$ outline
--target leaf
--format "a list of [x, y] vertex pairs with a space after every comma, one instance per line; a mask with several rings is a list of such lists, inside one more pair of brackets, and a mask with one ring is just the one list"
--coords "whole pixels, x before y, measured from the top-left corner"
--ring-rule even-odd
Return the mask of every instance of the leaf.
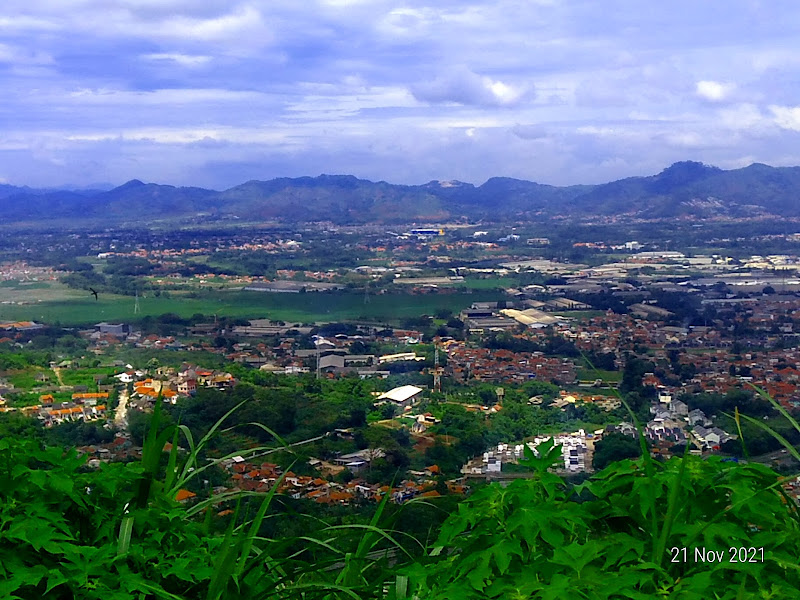
[[491, 548], [491, 552], [497, 566], [500, 575], [504, 575], [508, 570], [514, 555], [522, 558], [522, 551], [519, 539], [505, 539], [498, 544]]

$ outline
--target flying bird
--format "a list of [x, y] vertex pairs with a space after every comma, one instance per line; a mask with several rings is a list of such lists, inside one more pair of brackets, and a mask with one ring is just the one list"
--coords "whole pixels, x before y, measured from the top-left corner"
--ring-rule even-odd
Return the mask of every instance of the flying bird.
[[91, 293], [95, 298], [96, 302], [98, 299], [98, 292], [92, 288], [91, 287], [89, 288]]

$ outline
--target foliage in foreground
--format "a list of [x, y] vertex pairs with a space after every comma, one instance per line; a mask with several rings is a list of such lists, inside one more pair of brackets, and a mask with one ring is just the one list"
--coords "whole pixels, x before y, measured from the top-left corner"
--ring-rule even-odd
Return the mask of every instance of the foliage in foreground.
[[[640, 460], [614, 463], [583, 484], [572, 488], [548, 469], [561, 460], [561, 448], [544, 442], [537, 457], [528, 449], [524, 464], [534, 475], [505, 487], [495, 484], [484, 487], [460, 504], [443, 525], [436, 542], [426, 550], [417, 540], [388, 528], [385, 517], [386, 495], [370, 523], [339, 525], [315, 521], [306, 535], [271, 539], [265, 536], [267, 518], [294, 518], [273, 509], [274, 493], [224, 493], [189, 507], [175, 503], [176, 492], [225, 458], [202, 460], [204, 447], [238, 406], [227, 412], [197, 443], [184, 425], [159, 428], [160, 406], [158, 402], [140, 462], [104, 465], [93, 471], [72, 451], [42, 447], [39, 441], [14, 437], [0, 438], [0, 597], [13, 599], [168, 600], [268, 599], [501, 599], [530, 598], [641, 599], [658, 597], [684, 599], [797, 598], [800, 585], [800, 520], [796, 504], [781, 491], [784, 480], [766, 466], [684, 456], [656, 464], [646, 451]], [[747, 556], [757, 562], [733, 562], [730, 548], [764, 548]], [[696, 549], [722, 554], [713, 562], [697, 560]], [[246, 458], [274, 451], [264, 447], [244, 451]], [[179, 455], [179, 434], [188, 452]], [[226, 518], [218, 514], [224, 507], [232, 509]], [[276, 440], [275, 433], [256, 424]], [[784, 411], [794, 428], [800, 426]]]
[[[713, 598], [797, 598], [800, 587], [800, 534], [796, 510], [779, 491], [781, 479], [768, 468], [757, 464], [742, 465], [717, 458], [675, 457], [665, 463], [652, 465], [653, 471], [648, 475], [643, 461], [626, 460], [615, 463], [584, 484], [570, 490], [559, 477], [547, 471], [547, 466], [561, 457], [557, 446], [549, 458], [529, 456], [528, 465], [536, 470], [536, 479], [516, 480], [505, 488], [495, 485], [485, 487], [462, 504], [444, 526], [429, 560], [407, 568], [410, 588], [419, 590], [419, 598], [442, 599], [593, 598], [643, 599], [658, 597], [694, 600]], [[763, 561], [732, 563], [730, 548], [764, 547]], [[720, 562], [695, 561], [695, 548], [724, 553]], [[674, 549], [687, 548], [686, 558]]]

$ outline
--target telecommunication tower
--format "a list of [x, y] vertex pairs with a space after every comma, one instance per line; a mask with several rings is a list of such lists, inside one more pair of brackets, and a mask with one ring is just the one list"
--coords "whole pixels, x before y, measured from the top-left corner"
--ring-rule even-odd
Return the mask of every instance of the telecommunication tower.
[[432, 372], [433, 374], [433, 386], [435, 391], [441, 392], [441, 377], [444, 371], [444, 370], [439, 364], [439, 347], [437, 343], [435, 345], [434, 368]]

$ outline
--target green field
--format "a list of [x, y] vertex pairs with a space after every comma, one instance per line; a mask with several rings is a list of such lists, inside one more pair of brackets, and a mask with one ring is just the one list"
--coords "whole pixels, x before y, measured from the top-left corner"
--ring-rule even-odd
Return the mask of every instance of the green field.
[[112, 367], [97, 367], [95, 368], [63, 369], [61, 372], [63, 384], [68, 386], [81, 385], [86, 385], [90, 391], [97, 391], [97, 385], [96, 376], [106, 378], [118, 373], [119, 369]]
[[11, 307], [34, 307], [40, 303], [78, 299], [87, 297], [90, 292], [72, 289], [60, 283], [52, 281], [22, 281], [10, 280], [0, 282], [0, 316]]
[[579, 368], [577, 375], [579, 381], [593, 381], [600, 378], [603, 382], [610, 383], [619, 383], [622, 379], [623, 371], [610, 371], [595, 369], [583, 368]]
[[[55, 385], [57, 381], [56, 375], [52, 370], [39, 367], [30, 367], [23, 370], [13, 370], [6, 373], [5, 378], [16, 388], [20, 390], [29, 391], [35, 388], [51, 385]], [[45, 381], [36, 381], [37, 374], [44, 374], [48, 379]]]
[[[97, 301], [87, 292], [69, 289], [60, 284], [50, 284], [48, 288], [39, 290], [27, 298], [30, 304], [0, 304], [0, 321], [32, 320], [65, 325], [91, 324], [102, 321], [132, 321], [142, 317], [174, 313], [186, 318], [198, 313], [223, 317], [267, 318], [294, 323], [307, 323], [349, 320], [361, 317], [394, 323], [404, 318], [434, 313], [438, 310], [449, 309], [456, 312], [476, 301], [502, 300], [501, 293], [488, 291], [460, 292], [449, 294], [412, 295], [406, 294], [371, 295], [366, 303], [362, 293], [271, 293], [224, 290], [189, 293], [171, 292], [168, 298], [147, 295], [139, 298], [140, 313], [134, 315], [134, 297], [102, 294]], [[0, 300], [4, 298], [4, 289], [0, 294]]]

